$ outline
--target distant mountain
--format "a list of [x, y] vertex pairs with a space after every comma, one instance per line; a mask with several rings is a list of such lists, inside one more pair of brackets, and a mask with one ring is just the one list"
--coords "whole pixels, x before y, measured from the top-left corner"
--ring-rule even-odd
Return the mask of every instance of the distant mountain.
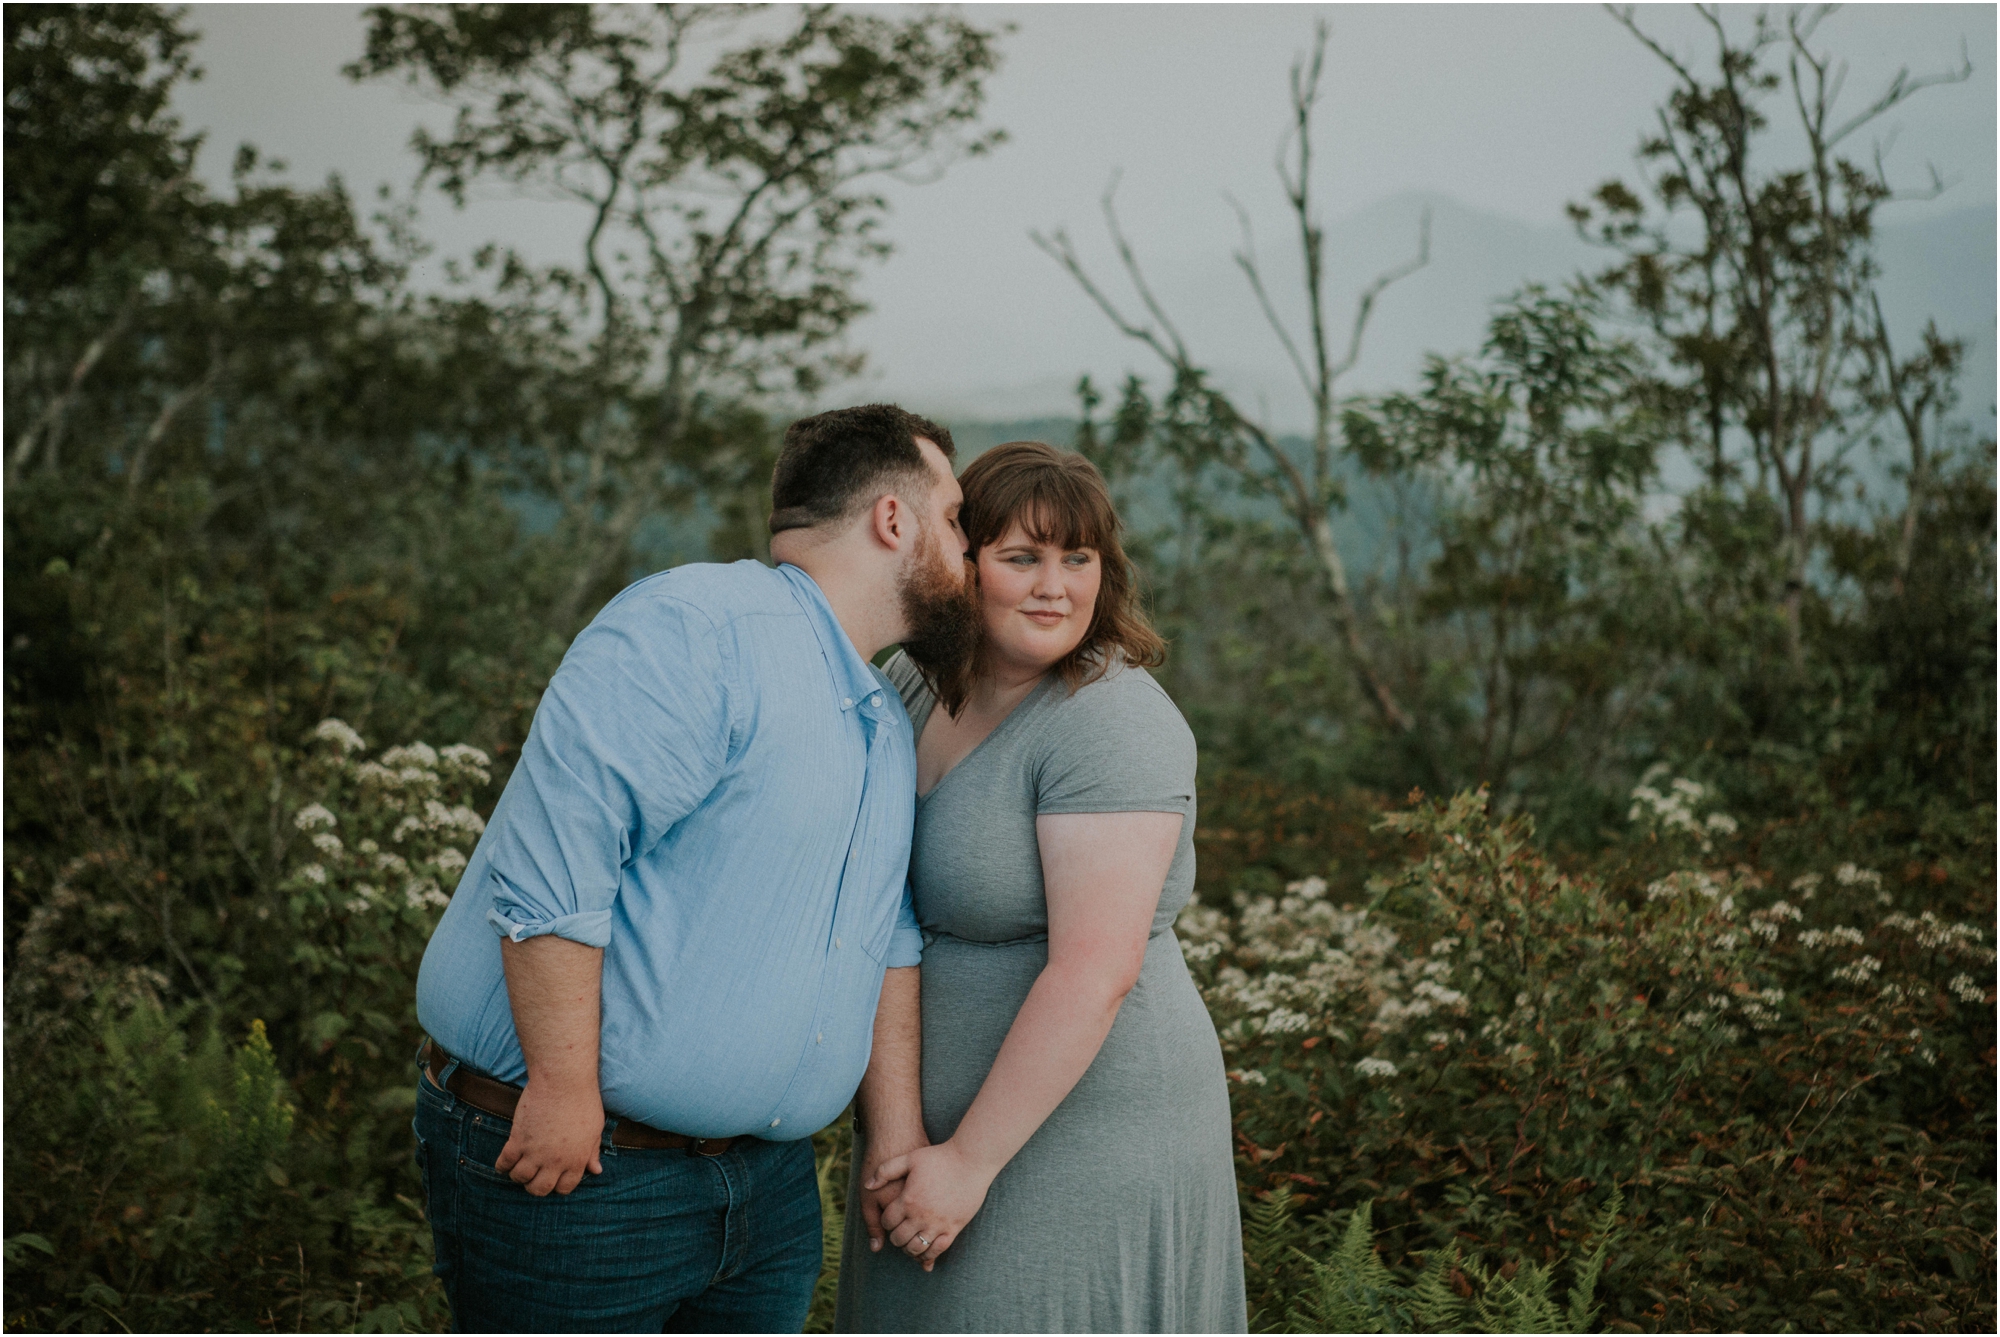
[[[1374, 276], [1414, 256], [1421, 217], [1428, 208], [1433, 223], [1429, 265], [1390, 288], [1378, 302], [1355, 369], [1342, 386], [1347, 392], [1378, 392], [1414, 386], [1426, 355], [1475, 352], [1496, 303], [1529, 282], [1558, 287], [1579, 273], [1600, 268], [1611, 258], [1560, 224], [1537, 226], [1469, 208], [1443, 195], [1406, 193], [1328, 224], [1329, 294], [1335, 334], [1343, 348], [1355, 297]], [[1897, 338], [1912, 348], [1926, 317], [1972, 343], [1961, 406], [1968, 416], [1990, 433], [1995, 399], [1995, 208], [1987, 202], [1903, 225], [1890, 221], [1878, 231], [1885, 313]], [[1148, 266], [1156, 288], [1189, 345], [1229, 390], [1283, 429], [1298, 430], [1306, 420], [1307, 403], [1276, 339], [1227, 255], [1179, 255]], [[985, 363], [1015, 368], [1018, 378], [969, 376], [959, 384], [893, 388], [909, 402], [923, 402], [958, 423], [1073, 416], [1076, 379], [1087, 370], [1109, 392], [1128, 370], [1159, 380], [1159, 369], [1148, 351], [1121, 339], [1097, 313], [1067, 308], [1042, 347]], [[1299, 265], [1280, 237], [1264, 236], [1259, 247], [1268, 288], [1299, 329]], [[1075, 363], [1051, 365], [1057, 347]], [[1098, 321], [1088, 338], [1078, 322]]]

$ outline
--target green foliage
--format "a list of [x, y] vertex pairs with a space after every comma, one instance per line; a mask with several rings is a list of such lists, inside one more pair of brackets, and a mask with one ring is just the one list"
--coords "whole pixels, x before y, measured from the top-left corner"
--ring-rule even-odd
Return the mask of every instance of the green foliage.
[[[1890, 1327], [1898, 1314], [1929, 1313], [1928, 1324], [1979, 1326], [1990, 1312], [1993, 1105], [1969, 1094], [1991, 1069], [1993, 962], [1989, 910], [1964, 923], [1919, 907], [1934, 898], [1927, 880], [1895, 892], [1881, 875], [1818, 849], [1819, 873], [1761, 871], [1697, 785], [1656, 780], [1635, 804], [1636, 838], [1618, 861], [1593, 870], [1550, 862], [1522, 820], [1496, 820], [1480, 794], [1417, 804], [1382, 821], [1411, 845], [1399, 868], [1365, 880], [1365, 901], [1337, 903], [1323, 878], [1298, 879], [1273, 895], [1245, 868], [1235, 897], [1209, 891], [1179, 922], [1184, 947], [1216, 1017], [1231, 1075], [1246, 1185], [1302, 1194], [1298, 1229], [1308, 1240], [1332, 1229], [1331, 1204], [1360, 1199], [1392, 1277], [1456, 1244], [1478, 1327], [1586, 1325], [1595, 1306], [1607, 1327]], [[1320, 1272], [1287, 1283], [1295, 1300], [1258, 1302], [1266, 1323], [1298, 1302], [1405, 1324], [1371, 1308], [1382, 1291], [1350, 1219]], [[1630, 1207], [1604, 1206], [1614, 1184]], [[1567, 1267], [1568, 1297], [1552, 1288]]]
[[832, 1332], [833, 1328], [840, 1260], [844, 1234], [844, 1216], [852, 1148], [852, 1122], [847, 1116], [814, 1135], [816, 1171], [822, 1218], [823, 1270], [817, 1282], [804, 1330], [809, 1333]]
[[[1129, 379], [1109, 413], [1087, 382], [1081, 445], [1111, 477], [1173, 659], [1162, 673], [1201, 739], [1200, 897], [1179, 927], [1230, 1059], [1253, 1324], [1444, 1330], [1989, 1327], [1993, 1324], [1993, 451], [1950, 416], [1963, 348], [1939, 332], [1899, 354], [1871, 309], [1867, 226], [1877, 186], [1839, 176], [1775, 180], [1752, 204], [1800, 227], [1762, 236], [1781, 283], [1779, 343], [1838, 328], [1841, 382], [1780, 434], [1755, 382], [1745, 307], [1711, 323], [1702, 257], [1668, 253], [1659, 215], [1720, 208], [1721, 244], [1746, 254], [1744, 222], [1701, 180], [1599, 195], [1627, 264], [1586, 295], [1526, 291], [1501, 304], [1478, 357], [1434, 364], [1408, 394], [1341, 402], [1337, 362], [1302, 368], [1316, 428], [1295, 441], [1251, 423], [1166, 329], [1143, 328], [1171, 370], [1162, 388]], [[204, 188], [171, 101], [195, 54], [182, 18], [151, 6], [8, 6], [6, 164], [6, 1304], [8, 1328], [435, 1330], [446, 1322], [409, 1149], [415, 963], [570, 635], [621, 584], [664, 561], [757, 556], [781, 390], [811, 390], [850, 367], [855, 276], [884, 251], [871, 174], [973, 152], [994, 39], [955, 16], [806, 10], [764, 22], [714, 8], [416, 6], [376, 9], [357, 77], [403, 77], [454, 105], [451, 129], [417, 143], [424, 181], [457, 198], [479, 182], [560, 190], [593, 206], [575, 265], [537, 268], [492, 247], [420, 295], [408, 275], [424, 248], [403, 205], [365, 221], [338, 182], [301, 189], [247, 151], [226, 194]], [[1755, 469], [1870, 415], [1901, 491], [1869, 502], [1828, 456], [1781, 488]], [[1729, 96], [1674, 96], [1660, 145], [1752, 135], [1767, 24]], [[817, 1138], [827, 1264], [809, 1322], [830, 1327], [849, 1142], [841, 1124]], [[1316, 297], [1325, 261], [1300, 159], [1292, 195]], [[1684, 496], [1661, 498], [1666, 448], [1704, 465]], [[1645, 317], [1638, 348], [1608, 336], [1611, 300]], [[1848, 201], [1836, 218], [1792, 217], [1807, 196]], [[1293, 110], [1308, 121], [1318, 86], [1302, 64]], [[1810, 30], [1786, 36], [1813, 91]], [[1393, 808], [1413, 784], [1458, 797]], [[1806, 262], [1830, 242], [1832, 287]]]

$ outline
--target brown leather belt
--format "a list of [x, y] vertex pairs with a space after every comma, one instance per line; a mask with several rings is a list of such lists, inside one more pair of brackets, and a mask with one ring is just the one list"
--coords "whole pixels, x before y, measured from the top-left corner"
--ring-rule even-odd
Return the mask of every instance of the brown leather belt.
[[[522, 1094], [522, 1088], [484, 1076], [459, 1065], [446, 1080], [442, 1074], [454, 1061], [440, 1046], [427, 1038], [421, 1059], [433, 1083], [476, 1110], [511, 1121]], [[658, 1129], [631, 1120], [619, 1119], [611, 1134], [612, 1146], [631, 1149], [685, 1149], [689, 1155], [718, 1156], [747, 1139], [747, 1135], [724, 1138], [699, 1139]]]

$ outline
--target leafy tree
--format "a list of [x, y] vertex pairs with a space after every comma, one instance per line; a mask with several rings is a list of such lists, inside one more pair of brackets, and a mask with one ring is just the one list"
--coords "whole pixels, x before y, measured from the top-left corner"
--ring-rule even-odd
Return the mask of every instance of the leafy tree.
[[[1771, 504], [1786, 642], [1795, 664], [1803, 655], [1801, 611], [1816, 543], [1814, 510], [1833, 502], [1843, 457], [1872, 427], [1866, 353], [1878, 337], [1872, 298], [1878, 270], [1871, 251], [1875, 211], [1895, 196], [1878, 151], [1872, 163], [1856, 162], [1849, 145], [1862, 130], [1924, 88], [1969, 78], [1969, 59], [1955, 71], [1917, 78], [1901, 70], [1869, 105], [1846, 117], [1835, 112], [1846, 69], [1815, 41], [1831, 5], [1790, 13], [1781, 25], [1760, 11], [1746, 40], [1729, 36], [1719, 8], [1700, 7], [1715, 41], [1715, 73], [1705, 77], [1644, 33], [1630, 7], [1612, 13], [1673, 72], [1675, 87], [1637, 153], [1646, 177], [1639, 192], [1614, 179], [1570, 211], [1581, 233], [1620, 253], [1619, 261], [1596, 278], [1599, 289], [1622, 296], [1656, 334], [1687, 417], [1686, 446], [1717, 491], [1741, 485], [1745, 502]], [[1806, 146], [1802, 162], [1765, 167], [1766, 103], [1783, 88]]]
[[1390, 395], [1346, 413], [1345, 432], [1350, 448], [1379, 471], [1421, 470], [1434, 476], [1436, 502], [1428, 523], [1436, 549], [1402, 638], [1411, 679], [1451, 666], [1426, 714], [1433, 755], [1458, 759], [1451, 781], [1504, 787], [1522, 765], [1536, 765], [1541, 790], [1605, 779], [1600, 765], [1645, 699], [1653, 630], [1635, 617], [1633, 597], [1657, 551], [1642, 522], [1642, 499], [1655, 480], [1658, 416], [1636, 389], [1642, 362], [1635, 347], [1600, 335], [1589, 308], [1532, 287], [1496, 313], [1480, 362], [1430, 360], [1420, 392]]
[[782, 30], [715, 51], [744, 21], [728, 8], [704, 6], [413, 6], [372, 8], [367, 54], [347, 69], [356, 78], [398, 75], [456, 107], [448, 136], [416, 135], [423, 176], [459, 203], [484, 179], [575, 201], [588, 211], [579, 270], [553, 269], [537, 279], [536, 304], [560, 303], [573, 327], [592, 331], [590, 360], [604, 408], [579, 418], [520, 422], [517, 442], [536, 483], [557, 501], [584, 559], [557, 606], [557, 622], [573, 623], [596, 585], [619, 567], [640, 524], [710, 482], [760, 483], [769, 465], [768, 434], [718, 432], [733, 403], [783, 386], [809, 392], [859, 363], [837, 340], [862, 307], [851, 288], [860, 264], [888, 253], [878, 231], [886, 204], [866, 183], [888, 172], [936, 170], [957, 153], [984, 153], [1001, 137], [975, 131], [986, 76], [998, 61], [991, 35], [955, 17], [928, 13], [901, 20], [809, 6]]

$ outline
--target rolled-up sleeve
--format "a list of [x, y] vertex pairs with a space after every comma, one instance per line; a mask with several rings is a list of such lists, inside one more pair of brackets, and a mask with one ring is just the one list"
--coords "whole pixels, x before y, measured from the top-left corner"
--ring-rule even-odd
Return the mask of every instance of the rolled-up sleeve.
[[895, 924], [883, 963], [888, 968], [920, 966], [923, 946], [923, 934], [914, 913], [911, 887], [906, 879], [897, 912]]
[[651, 594], [614, 601], [573, 643], [538, 706], [528, 738], [491, 824], [487, 879], [491, 901], [486, 920], [497, 932], [515, 941], [551, 934], [601, 949], [609, 943], [612, 909], [627, 866], [697, 807], [715, 786], [727, 762], [730, 736], [729, 665], [715, 629], [703, 614], [670, 597]]

